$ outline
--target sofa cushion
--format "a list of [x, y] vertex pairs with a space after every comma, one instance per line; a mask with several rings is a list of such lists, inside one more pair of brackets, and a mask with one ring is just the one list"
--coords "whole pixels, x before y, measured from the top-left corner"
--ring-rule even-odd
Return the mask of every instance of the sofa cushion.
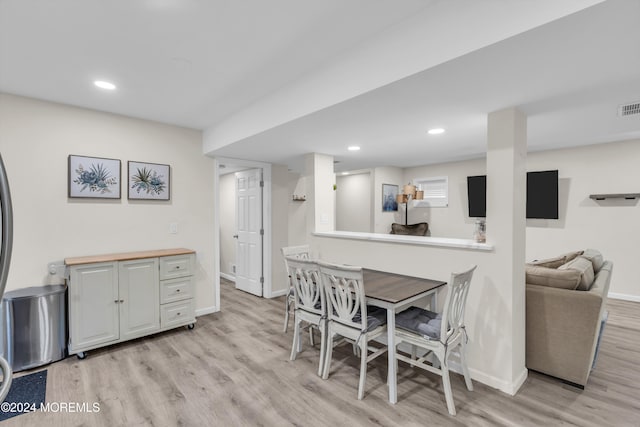
[[558, 270], [575, 270], [580, 272], [580, 280], [576, 290], [588, 291], [593, 283], [595, 274], [594, 275], [593, 265], [590, 260], [582, 256], [579, 256], [571, 261], [559, 267]]
[[604, 260], [602, 254], [598, 251], [594, 249], [586, 249], [582, 256], [590, 260], [593, 266], [594, 273], [597, 274], [600, 270], [604, 264]]
[[536, 285], [572, 290], [576, 289], [580, 282], [581, 278], [581, 272], [575, 269], [557, 269], [531, 265], [527, 265], [525, 269], [526, 275], [526, 283]]

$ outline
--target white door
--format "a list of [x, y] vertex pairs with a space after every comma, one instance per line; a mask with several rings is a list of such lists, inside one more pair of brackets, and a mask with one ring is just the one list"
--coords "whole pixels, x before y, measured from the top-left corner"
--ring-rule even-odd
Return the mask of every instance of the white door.
[[263, 271], [263, 235], [262, 212], [262, 169], [253, 169], [236, 173], [236, 240], [236, 288], [262, 297]]

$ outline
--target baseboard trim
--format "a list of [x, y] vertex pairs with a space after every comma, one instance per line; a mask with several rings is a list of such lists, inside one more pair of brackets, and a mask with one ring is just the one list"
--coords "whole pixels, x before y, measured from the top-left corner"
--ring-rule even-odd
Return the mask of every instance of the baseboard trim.
[[[505, 393], [511, 396], [514, 396], [525, 382], [528, 376], [528, 371], [525, 367], [520, 375], [512, 382], [505, 381], [495, 377], [491, 376], [472, 368], [469, 368], [470, 374], [473, 380], [475, 380]], [[461, 368], [458, 365], [456, 371]]]
[[608, 293], [608, 298], [636, 302], [640, 302], [640, 296], [624, 294], [616, 293]]
[[220, 277], [233, 282], [235, 283], [236, 279], [234, 275], [231, 275], [226, 273], [220, 272]]
[[509, 394], [513, 396], [517, 394], [517, 393], [523, 385], [528, 377], [528, 369], [524, 366], [523, 370], [516, 380], [512, 385], [512, 392], [507, 394]]
[[198, 308], [195, 312], [196, 317], [199, 317], [205, 315], [214, 313], [220, 311], [219, 306], [215, 306], [207, 307], [199, 309]]
[[287, 289], [282, 289], [284, 290], [272, 291], [270, 296], [267, 298], [274, 298], [282, 296], [287, 295], [288, 291]]
[[[517, 393], [528, 377], [528, 369], [525, 367], [517, 379], [513, 382], [508, 382], [487, 374], [476, 369], [470, 367], [469, 371], [472, 381], [476, 381], [493, 388], [501, 391], [513, 397]], [[449, 367], [450, 371], [463, 375], [462, 367], [457, 353], [453, 353], [449, 359]], [[405, 343], [401, 343], [398, 348], [402, 351], [409, 353], [410, 351], [410, 346]], [[386, 344], [386, 336], [380, 336], [375, 340]], [[424, 354], [419, 351], [418, 354], [420, 356]]]

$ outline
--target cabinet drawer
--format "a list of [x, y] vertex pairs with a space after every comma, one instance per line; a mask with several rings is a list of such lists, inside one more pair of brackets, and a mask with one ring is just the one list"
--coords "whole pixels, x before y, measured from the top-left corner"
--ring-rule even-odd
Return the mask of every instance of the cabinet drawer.
[[194, 254], [188, 254], [186, 255], [180, 255], [164, 257], [160, 257], [160, 280], [163, 280], [189, 276], [194, 274]]
[[193, 293], [194, 286], [192, 277], [187, 277], [175, 279], [160, 281], [161, 290], [160, 288], [160, 304], [170, 303], [187, 299], [193, 298]]
[[163, 305], [161, 307], [161, 327], [162, 329], [195, 322], [195, 311], [194, 302], [192, 299]]

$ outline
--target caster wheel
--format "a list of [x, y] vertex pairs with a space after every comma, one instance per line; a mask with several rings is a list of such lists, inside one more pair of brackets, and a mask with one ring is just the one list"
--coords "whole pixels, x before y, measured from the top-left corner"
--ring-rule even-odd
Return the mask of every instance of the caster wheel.
[[77, 353], [77, 358], [81, 360], [85, 359], [87, 356], [88, 355], [84, 352], [81, 352]]
[[187, 325], [187, 327], [189, 330], [193, 330], [195, 328], [195, 324], [192, 323], [192, 324]]

